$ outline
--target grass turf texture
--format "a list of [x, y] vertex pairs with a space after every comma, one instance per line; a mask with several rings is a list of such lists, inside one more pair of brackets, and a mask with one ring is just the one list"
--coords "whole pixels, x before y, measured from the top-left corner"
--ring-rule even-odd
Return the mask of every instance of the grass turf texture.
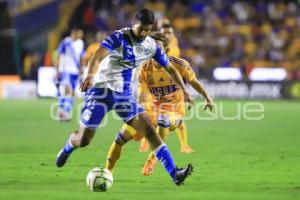
[[[69, 133], [77, 128], [77, 123], [75, 117], [71, 123], [60, 123], [50, 119], [49, 108], [55, 100], [10, 101], [0, 101], [0, 199], [31, 199], [104, 199], [108, 200], [173, 199], [216, 199], [220, 200], [227, 199], [249, 200], [264, 199], [300, 199], [300, 143], [299, 102], [281, 101], [262, 101], [265, 108], [264, 119], [259, 121], [235, 120], [224, 120], [200, 121], [195, 118], [187, 121], [190, 144], [196, 149], [195, 153], [187, 155], [179, 153], [179, 147], [177, 138], [174, 133], [167, 141], [178, 165], [182, 166], [190, 162], [195, 166], [195, 172], [186, 182], [184, 186], [178, 187], [172, 183], [169, 177], [162, 167], [158, 164], [153, 176], [144, 178], [141, 174], [141, 169], [147, 154], [138, 152], [138, 143], [134, 142], [127, 144], [125, 151], [115, 170], [113, 187], [107, 193], [91, 193], [85, 185], [85, 178], [88, 171], [99, 164], [104, 164], [107, 150], [121, 126], [122, 122], [109, 117], [108, 125], [98, 130], [97, 134], [91, 145], [83, 149], [76, 150], [65, 167], [59, 169], [54, 166], [56, 154], [65, 142]], [[237, 101], [216, 101], [223, 104], [225, 116], [234, 116], [237, 111]], [[247, 101], [241, 101], [243, 106]]]

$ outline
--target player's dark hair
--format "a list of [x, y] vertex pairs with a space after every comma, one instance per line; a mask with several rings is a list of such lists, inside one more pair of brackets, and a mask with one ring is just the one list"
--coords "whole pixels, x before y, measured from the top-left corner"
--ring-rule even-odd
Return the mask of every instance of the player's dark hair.
[[82, 27], [78, 25], [73, 25], [75, 26], [72, 26], [70, 30], [70, 34], [75, 33], [73, 32], [81, 31], [79, 30], [83, 31], [83, 28]]
[[156, 31], [154, 32], [152, 32], [150, 36], [151, 37], [154, 39], [162, 42], [164, 46], [164, 48], [166, 48], [168, 44], [168, 41], [164, 34], [161, 33]]
[[77, 24], [73, 25], [72, 25], [70, 29], [71, 30], [83, 30], [83, 27], [81, 25]]
[[147, 25], [152, 25], [154, 23], [155, 19], [153, 11], [152, 11], [148, 9], [144, 8], [140, 10], [138, 10], [140, 11], [136, 14], [135, 19], [136, 20], [141, 22], [142, 24]]

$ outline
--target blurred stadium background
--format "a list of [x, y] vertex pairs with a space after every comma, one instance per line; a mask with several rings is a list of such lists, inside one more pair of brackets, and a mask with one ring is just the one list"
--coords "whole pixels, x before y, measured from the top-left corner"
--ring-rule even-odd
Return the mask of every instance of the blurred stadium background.
[[[168, 17], [175, 30], [182, 57], [190, 61], [196, 73], [204, 82], [214, 96], [230, 98], [268, 98], [272, 99], [300, 97], [300, 85], [298, 81], [300, 77], [300, 7], [298, 1], [265, 1], [261, 0], [253, 1], [220, 0], [208, 1], [184, 0], [180, 1], [132, 0], [125, 1], [119, 0], [105, 1], [89, 0], [75, 0], [71, 1], [65, 0], [14, 0], [6, 1], [2, 0], [0, 5], [1, 13], [0, 36], [1, 52], [0, 85], [2, 98], [18, 97], [23, 98], [41, 96], [56, 96], [55, 87], [48, 84], [51, 78], [45, 79], [42, 75], [52, 73], [41, 67], [50, 67], [54, 65], [56, 58], [56, 49], [60, 40], [69, 34], [70, 28], [74, 26], [81, 26], [85, 32], [84, 42], [86, 46], [96, 41], [97, 32], [100, 32], [100, 39], [104, 35], [125, 26], [130, 26], [131, 20], [138, 8], [145, 6], [154, 10], [157, 20]], [[48, 87], [48, 91], [44, 92], [44, 87]]]
[[156, 19], [168, 18], [174, 28], [180, 50], [181, 57], [189, 60], [198, 77], [218, 103], [224, 103], [224, 111], [226, 115], [235, 116], [238, 103], [251, 101], [260, 102], [264, 105], [264, 119], [257, 122], [250, 122], [244, 119], [226, 121], [219, 118], [213, 121], [198, 121], [194, 119], [188, 122], [190, 141], [197, 151], [193, 155], [183, 156], [178, 153], [178, 143], [175, 137], [171, 137], [168, 143], [180, 163], [192, 161], [200, 170], [190, 179], [185, 187], [179, 189], [171, 186], [162, 169], [158, 168], [158, 175], [148, 178], [139, 176], [141, 166], [145, 158], [144, 154], [137, 153], [137, 144], [130, 144], [126, 153], [128, 157], [120, 162], [112, 192], [105, 194], [105, 199], [147, 199], [151, 197], [158, 199], [226, 199], [299, 199], [300, 188], [299, 139], [300, 59], [300, 0], [251, 0], [247, 1], [229, 0], [126, 0], [0, 0], [0, 164], [0, 199], [63, 199], [76, 198], [92, 199], [99, 198], [99, 195], [91, 194], [84, 186], [85, 175], [90, 168], [105, 160], [105, 154], [111, 141], [121, 125], [120, 121], [111, 119], [111, 126], [105, 127], [93, 144], [89, 149], [75, 154], [73, 160], [64, 172], [54, 168], [55, 154], [70, 131], [77, 127], [76, 118], [70, 124], [60, 124], [50, 118], [49, 108], [55, 101], [57, 91], [54, 81], [55, 75], [56, 49], [60, 40], [68, 35], [72, 26], [81, 26], [85, 32], [84, 41], [86, 47], [99, 39], [117, 29], [130, 25], [134, 15], [139, 8], [146, 7], [155, 11]]

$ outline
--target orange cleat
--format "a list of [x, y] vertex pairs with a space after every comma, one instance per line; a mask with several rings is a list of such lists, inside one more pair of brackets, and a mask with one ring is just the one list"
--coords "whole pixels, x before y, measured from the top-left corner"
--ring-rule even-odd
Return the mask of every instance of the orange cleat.
[[145, 176], [149, 176], [152, 175], [152, 174], [154, 170], [154, 168], [156, 164], [156, 159], [150, 159], [152, 160], [147, 160], [142, 170], [142, 174]]
[[196, 150], [192, 149], [193, 148], [188, 145], [184, 146], [181, 148], [181, 153], [184, 153], [189, 154], [195, 151]]
[[149, 145], [147, 141], [143, 141], [143, 139], [140, 145], [139, 150], [141, 152], [147, 152], [149, 149]]

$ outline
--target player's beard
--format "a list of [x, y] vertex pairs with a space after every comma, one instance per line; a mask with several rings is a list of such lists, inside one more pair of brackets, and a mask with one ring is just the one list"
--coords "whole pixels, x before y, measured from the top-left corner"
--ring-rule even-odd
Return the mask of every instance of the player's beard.
[[135, 40], [142, 41], [147, 37], [141, 36], [135, 36], [136, 38], [137, 39]]

